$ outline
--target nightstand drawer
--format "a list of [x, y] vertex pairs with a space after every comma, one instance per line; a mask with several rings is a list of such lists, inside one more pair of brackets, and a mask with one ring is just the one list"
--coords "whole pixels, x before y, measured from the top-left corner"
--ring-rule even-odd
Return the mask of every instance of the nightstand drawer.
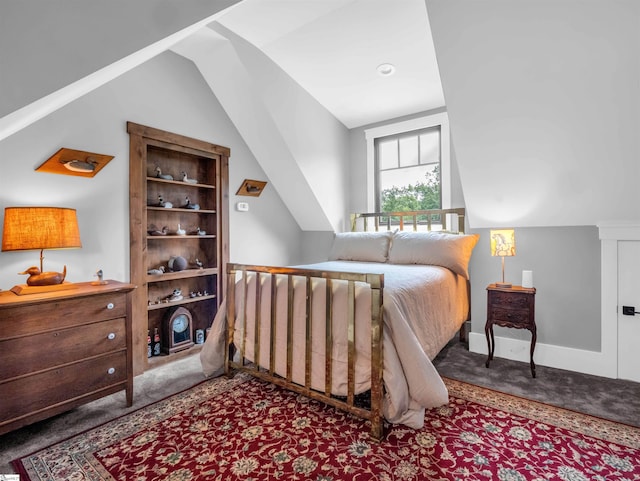
[[64, 364], [107, 353], [126, 349], [126, 318], [121, 318], [65, 329], [57, 329], [35, 335], [16, 338], [10, 340], [0, 341], [0, 351], [2, 355], [3, 378], [8, 379]]
[[530, 316], [528, 310], [519, 310], [496, 308], [492, 308], [492, 314], [493, 322], [497, 324], [504, 322], [515, 325], [520, 325], [524, 327], [528, 326], [530, 323]]
[[533, 298], [530, 294], [515, 292], [504, 292], [494, 291], [489, 293], [489, 302], [491, 307], [500, 307], [504, 308], [528, 310], [533, 302]]
[[0, 384], [3, 394], [0, 398], [0, 431], [3, 424], [7, 421], [16, 419], [28, 414], [72, 400], [77, 405], [78, 399], [85, 395], [96, 397], [96, 393], [116, 384], [124, 384], [127, 379], [127, 371], [126, 352], [120, 352], [46, 371]]

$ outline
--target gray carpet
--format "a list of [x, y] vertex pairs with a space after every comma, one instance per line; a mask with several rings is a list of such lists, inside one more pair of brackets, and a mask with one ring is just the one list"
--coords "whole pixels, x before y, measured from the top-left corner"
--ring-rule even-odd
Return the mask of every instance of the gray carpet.
[[[445, 376], [517, 395], [617, 421], [640, 426], [640, 383], [607, 379], [538, 366], [536, 379], [531, 378], [528, 364], [495, 358], [489, 369], [485, 368], [485, 356], [468, 352], [464, 344], [452, 341], [434, 361], [439, 372]], [[0, 474], [13, 473], [10, 461], [154, 402], [174, 393], [185, 389], [203, 380], [197, 354], [148, 371], [144, 375], [136, 377], [134, 383], [134, 406], [126, 409], [124, 392], [112, 395], [52, 418], [0, 436]]]
[[465, 344], [453, 341], [434, 359], [434, 364], [441, 375], [515, 395], [619, 422], [640, 427], [640, 383], [599, 377], [536, 365], [536, 379], [532, 378], [529, 363], [519, 362], [497, 358], [491, 361], [490, 368], [485, 367], [486, 355], [469, 352]]

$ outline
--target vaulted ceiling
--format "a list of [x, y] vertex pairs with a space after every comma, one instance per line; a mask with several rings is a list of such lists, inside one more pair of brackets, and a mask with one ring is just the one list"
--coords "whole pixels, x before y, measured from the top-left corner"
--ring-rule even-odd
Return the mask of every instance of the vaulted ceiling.
[[[380, 121], [441, 107], [445, 104], [424, 0], [295, 0], [245, 0], [218, 18], [216, 22], [243, 38], [262, 51], [348, 128], [352, 128]], [[395, 74], [386, 77], [377, 73], [377, 66], [387, 63], [395, 66]]]
[[[114, 0], [109, 2], [83, 2], [70, 11], [58, 2], [41, 2], [37, 5], [24, 5], [20, 2], [3, 3], [0, 7], [0, 62], [3, 67], [0, 79], [3, 95], [0, 101], [0, 140], [10, 134], [165, 50], [212, 22], [224, 27], [262, 51], [348, 128], [443, 106], [443, 98], [424, 0], [194, 0], [177, 8], [171, 0], [140, 0], [132, 4], [125, 0]], [[382, 63], [390, 63], [396, 66], [395, 75], [381, 77], [375, 69]]]
[[[79, 2], [70, 10], [62, 0], [0, 3], [0, 141], [8, 136], [158, 54], [198, 36], [216, 36], [255, 61], [244, 79], [255, 86], [261, 82], [257, 68], [264, 58], [270, 59], [269, 79], [288, 79], [277, 88], [295, 83], [347, 131], [354, 127], [440, 107], [446, 102], [454, 148], [469, 218], [473, 226], [521, 225], [529, 226], [594, 224], [607, 219], [639, 219], [639, 192], [634, 183], [640, 174], [639, 118], [640, 40], [638, 36], [640, 5], [636, 0], [566, 0], [555, 2], [486, 0], [243, 0], [193, 0], [176, 5], [173, 0], [120, 0]], [[314, 175], [332, 155], [332, 149], [314, 157], [309, 150], [299, 155], [300, 141], [282, 135], [280, 145], [294, 159], [304, 181], [287, 189], [303, 189], [286, 202], [294, 211], [296, 199], [314, 198], [326, 215], [321, 228], [333, 217], [332, 194]], [[375, 68], [382, 63], [394, 63], [397, 72], [389, 77], [379, 77]], [[295, 131], [295, 115], [286, 120], [273, 104], [270, 118], [286, 122]], [[344, 133], [336, 133], [336, 143], [344, 142]], [[316, 138], [308, 146], [317, 147]]]

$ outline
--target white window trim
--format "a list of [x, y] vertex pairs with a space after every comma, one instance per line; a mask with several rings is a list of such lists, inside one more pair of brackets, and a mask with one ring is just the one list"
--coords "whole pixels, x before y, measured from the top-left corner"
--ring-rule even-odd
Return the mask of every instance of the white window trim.
[[450, 155], [450, 137], [448, 115], [444, 112], [414, 119], [394, 123], [365, 130], [367, 149], [367, 210], [372, 213], [375, 209], [375, 140], [379, 138], [425, 128], [441, 126], [441, 194], [442, 208], [451, 208], [451, 178]]

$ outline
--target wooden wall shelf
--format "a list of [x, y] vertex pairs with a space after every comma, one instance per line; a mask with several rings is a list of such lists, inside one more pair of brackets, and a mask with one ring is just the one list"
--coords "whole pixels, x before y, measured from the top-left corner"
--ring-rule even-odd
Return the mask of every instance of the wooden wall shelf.
[[[87, 177], [93, 177], [115, 157], [111, 155], [100, 154], [65, 148], [61, 148], [53, 155], [37, 168], [35, 170], [41, 172], [76, 176]], [[77, 165], [89, 166], [93, 169], [86, 171], [77, 170], [73, 167], [77, 162], [81, 162]]]

